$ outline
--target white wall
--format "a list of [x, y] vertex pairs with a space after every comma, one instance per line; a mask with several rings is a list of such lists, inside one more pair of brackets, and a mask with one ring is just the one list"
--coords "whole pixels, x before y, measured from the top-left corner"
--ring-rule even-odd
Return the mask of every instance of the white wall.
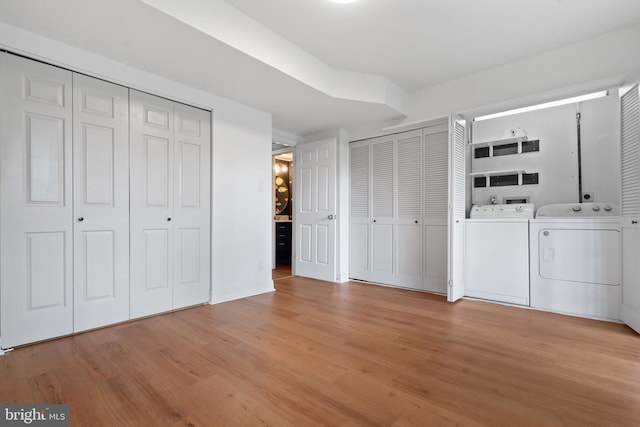
[[474, 188], [472, 194], [473, 204], [488, 204], [492, 195], [498, 196], [498, 203], [504, 203], [503, 197], [530, 197], [530, 201], [537, 207], [548, 204], [579, 202], [577, 132], [576, 112], [581, 112], [582, 192], [593, 192], [595, 202], [619, 203], [620, 177], [620, 166], [618, 97], [616, 93], [608, 97], [562, 106], [483, 121], [473, 123], [473, 142], [479, 142], [500, 139], [505, 130], [521, 128], [525, 130], [530, 140], [540, 140], [540, 152], [517, 154], [476, 159], [471, 156], [472, 173], [493, 170], [505, 170], [522, 169], [529, 173], [539, 173], [539, 184], [532, 185]]
[[[424, 89], [409, 95], [406, 123], [444, 116], [453, 113], [502, 111], [520, 106], [534, 104], [640, 80], [640, 58], [638, 54], [640, 35], [640, 24], [625, 29], [570, 45], [557, 48], [538, 55]], [[382, 127], [389, 123], [380, 123], [349, 130], [351, 141], [380, 135]]]
[[273, 291], [273, 283], [269, 266], [271, 257], [271, 174], [271, 115], [204, 91], [154, 75], [6, 24], [0, 23], [0, 47], [7, 50], [130, 87], [200, 107], [213, 110], [212, 139], [212, 303]]

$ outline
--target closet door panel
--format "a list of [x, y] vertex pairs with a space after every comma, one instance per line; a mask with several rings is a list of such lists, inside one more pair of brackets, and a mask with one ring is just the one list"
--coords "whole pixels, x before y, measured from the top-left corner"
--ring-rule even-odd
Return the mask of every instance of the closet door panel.
[[424, 148], [423, 153], [424, 169], [424, 274], [423, 289], [432, 292], [447, 293], [447, 252], [442, 249], [447, 247], [448, 213], [448, 152], [449, 134], [446, 129], [439, 132], [428, 132], [425, 128], [423, 140]]
[[394, 144], [393, 139], [380, 139], [372, 144], [371, 149], [372, 157], [371, 182], [372, 202], [371, 265], [371, 281], [389, 284], [395, 284], [395, 270], [394, 266], [395, 248], [395, 220], [394, 216], [395, 204], [395, 167]]
[[0, 251], [2, 255], [0, 263], [1, 307], [0, 334], [5, 348], [68, 334], [73, 331], [72, 276], [72, 178], [71, 174], [72, 72], [0, 52], [0, 91], [2, 98], [0, 105], [0, 216], [2, 220], [0, 235]]
[[397, 212], [396, 245], [397, 249], [396, 266], [396, 285], [416, 289], [422, 289], [422, 235], [421, 231], [422, 219], [422, 130], [403, 133], [396, 142], [397, 160]]
[[173, 201], [174, 165], [173, 113], [174, 102], [130, 89], [130, 190], [131, 194], [130, 221], [130, 317], [135, 318], [171, 310], [173, 297], [174, 251]]
[[127, 88], [74, 73], [73, 79], [74, 113], [73, 147], [74, 168], [74, 331], [80, 331], [129, 320], [129, 113]]
[[174, 152], [175, 162], [174, 185], [175, 190], [174, 207], [175, 246], [173, 309], [208, 302], [210, 294], [210, 142], [211, 116], [210, 112], [193, 107], [175, 103], [175, 148]]
[[371, 147], [368, 141], [351, 143], [350, 152], [350, 242], [349, 249], [350, 253], [349, 270], [350, 278], [365, 280], [369, 280], [370, 272], [370, 238], [371, 224], [370, 211], [370, 191]]

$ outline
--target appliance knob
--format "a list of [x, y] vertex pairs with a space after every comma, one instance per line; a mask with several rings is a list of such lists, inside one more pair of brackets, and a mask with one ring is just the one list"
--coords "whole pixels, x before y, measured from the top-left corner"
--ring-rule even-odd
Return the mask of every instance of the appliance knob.
[[597, 211], [596, 212], [600, 210], [600, 207], [597, 205], [593, 205], [592, 207], [593, 211]]
[[578, 205], [577, 206], [573, 206], [572, 209], [575, 212], [580, 212], [582, 209], [582, 207]]
[[606, 212], [610, 212], [612, 209], [611, 205], [608, 204], [604, 206], [604, 209]]

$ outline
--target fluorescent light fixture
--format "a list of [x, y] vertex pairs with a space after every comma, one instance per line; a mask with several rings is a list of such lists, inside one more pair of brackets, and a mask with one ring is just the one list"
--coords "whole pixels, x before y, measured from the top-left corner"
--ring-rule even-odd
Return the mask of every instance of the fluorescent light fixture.
[[339, 4], [345, 4], [352, 3], [358, 0], [330, 0], [331, 2]]
[[573, 97], [531, 106], [510, 110], [502, 112], [481, 116], [474, 118], [474, 121], [480, 121], [517, 114], [527, 112], [559, 106], [574, 103], [595, 99], [607, 96], [607, 90], [593, 93], [574, 97]]

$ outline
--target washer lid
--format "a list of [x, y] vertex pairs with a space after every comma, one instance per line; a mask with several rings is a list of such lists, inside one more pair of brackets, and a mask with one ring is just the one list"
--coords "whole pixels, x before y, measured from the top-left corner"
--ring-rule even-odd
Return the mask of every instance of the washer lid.
[[484, 205], [474, 205], [471, 210], [470, 214], [470, 218], [513, 218], [532, 219], [534, 212], [534, 203], [522, 203], [520, 204], [506, 204]]
[[539, 208], [536, 214], [536, 218], [590, 218], [613, 217], [620, 215], [620, 210], [618, 204], [608, 203], [593, 203], [572, 203], [545, 205]]

